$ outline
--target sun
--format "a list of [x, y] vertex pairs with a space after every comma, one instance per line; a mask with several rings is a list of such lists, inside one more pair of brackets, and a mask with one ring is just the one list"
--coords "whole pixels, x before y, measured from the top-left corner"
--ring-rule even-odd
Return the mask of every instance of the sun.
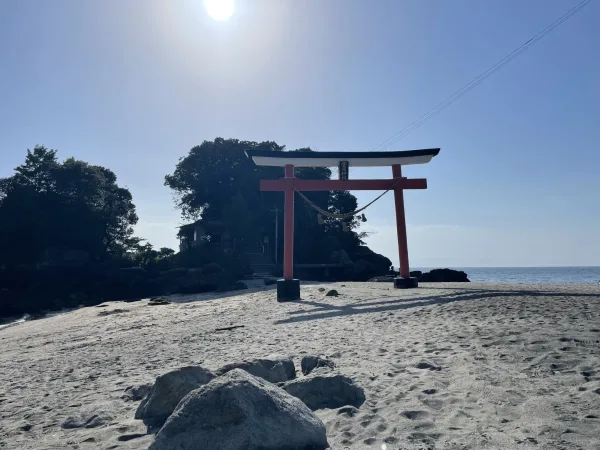
[[234, 11], [234, 0], [204, 0], [204, 4], [206, 9], [209, 16], [218, 21], [223, 21], [229, 19], [232, 15]]

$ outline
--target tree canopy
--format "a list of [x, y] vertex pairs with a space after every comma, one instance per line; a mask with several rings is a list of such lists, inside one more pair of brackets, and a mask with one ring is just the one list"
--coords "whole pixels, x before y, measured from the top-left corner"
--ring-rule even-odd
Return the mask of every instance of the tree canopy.
[[0, 180], [0, 264], [36, 264], [42, 260], [49, 249], [60, 248], [87, 252], [91, 258], [99, 258], [109, 254], [118, 254], [125, 251], [133, 234], [133, 226], [138, 220], [130, 191], [117, 185], [117, 177], [111, 170], [71, 158], [58, 162], [56, 151], [37, 145], [33, 151], [28, 150], [24, 163], [16, 168], [14, 175]]
[[[165, 184], [175, 192], [176, 203], [185, 219], [217, 219], [225, 221], [232, 234], [248, 244], [258, 241], [259, 233], [273, 229], [274, 214], [272, 210], [276, 207], [283, 212], [283, 194], [275, 192], [260, 192], [259, 183], [260, 179], [276, 179], [283, 176], [283, 167], [256, 166], [245, 154], [246, 150], [257, 149], [275, 152], [285, 152], [286, 148], [271, 141], [258, 143], [233, 139], [217, 138], [213, 141], [206, 141], [190, 150], [187, 156], [180, 159], [173, 173], [165, 176]], [[360, 245], [362, 235], [357, 232], [361, 220], [354, 219], [347, 222], [350, 232], [343, 232], [340, 221], [326, 219], [320, 224], [315, 210], [296, 195], [295, 210], [296, 261], [318, 262], [326, 261], [331, 251]], [[345, 191], [331, 192], [312, 192], [305, 195], [323, 209], [336, 213], [354, 211], [357, 207], [356, 197]], [[303, 168], [295, 168], [295, 177], [307, 179], [329, 179], [332, 174], [329, 168]], [[308, 147], [295, 151], [312, 151]], [[281, 240], [284, 233], [279, 233]]]

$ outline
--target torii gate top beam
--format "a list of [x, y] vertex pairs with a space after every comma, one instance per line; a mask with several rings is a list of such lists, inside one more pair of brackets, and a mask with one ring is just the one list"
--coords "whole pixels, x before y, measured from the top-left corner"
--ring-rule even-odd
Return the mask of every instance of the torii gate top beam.
[[350, 167], [372, 167], [402, 165], [424, 164], [430, 162], [432, 158], [440, 152], [439, 148], [388, 152], [316, 152], [296, 151], [288, 152], [253, 150], [247, 150], [246, 155], [253, 160], [256, 165], [263, 166], [280, 166], [293, 165], [297, 167], [337, 167], [341, 161], [347, 161]]

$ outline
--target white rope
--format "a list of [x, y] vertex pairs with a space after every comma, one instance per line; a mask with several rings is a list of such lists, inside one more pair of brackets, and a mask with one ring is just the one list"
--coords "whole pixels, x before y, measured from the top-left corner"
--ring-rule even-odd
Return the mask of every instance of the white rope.
[[365, 206], [357, 210], [350, 213], [346, 213], [342, 214], [332, 213], [321, 208], [313, 202], [300, 191], [299, 191], [285, 178], [286, 182], [292, 186], [295, 192], [297, 192], [301, 198], [306, 201], [309, 205], [319, 213], [324, 216], [330, 218], [338, 220], [344, 220], [355, 216], [361, 212], [365, 210], [389, 192], [389, 191], [394, 189], [403, 179], [401, 177], [393, 186], [381, 194]]

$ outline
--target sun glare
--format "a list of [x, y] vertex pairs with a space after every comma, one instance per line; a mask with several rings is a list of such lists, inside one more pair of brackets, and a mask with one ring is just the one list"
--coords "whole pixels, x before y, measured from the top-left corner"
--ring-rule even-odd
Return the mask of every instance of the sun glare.
[[206, 9], [209, 16], [215, 20], [219, 21], [223, 21], [229, 19], [232, 15], [234, 11], [234, 0], [204, 0], [204, 4]]

